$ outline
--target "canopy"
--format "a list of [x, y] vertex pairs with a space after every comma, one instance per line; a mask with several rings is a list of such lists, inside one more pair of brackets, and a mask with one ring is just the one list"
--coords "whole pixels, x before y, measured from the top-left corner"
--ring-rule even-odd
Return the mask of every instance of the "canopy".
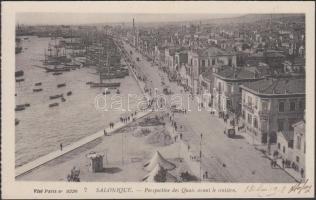
[[158, 164], [162, 167], [167, 170], [171, 170], [175, 168], [176, 166], [172, 163], [169, 161], [168, 161], [164, 158], [162, 156], [159, 152], [160, 151], [156, 151], [156, 152], [150, 161], [147, 162], [144, 166], [144, 168], [148, 171], [152, 171]]
[[[145, 182], [158, 182], [155, 179], [155, 177], [158, 173], [160, 170], [165, 170], [161, 165], [157, 164], [155, 168], [148, 174], [142, 179]], [[166, 172], [166, 182], [176, 182], [177, 180], [177, 178], [168, 172]]]

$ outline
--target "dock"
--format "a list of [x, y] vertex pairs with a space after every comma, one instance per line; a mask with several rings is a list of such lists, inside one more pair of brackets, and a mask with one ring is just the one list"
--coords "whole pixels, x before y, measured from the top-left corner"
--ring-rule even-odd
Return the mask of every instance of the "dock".
[[[96, 133], [79, 140], [79, 141], [73, 143], [69, 145], [63, 147], [62, 150], [58, 149], [59, 150], [50, 153], [30, 162], [15, 169], [15, 177], [17, 177], [24, 174], [29, 172], [45, 164], [46, 163], [66, 154], [82, 146], [99, 138], [104, 136], [104, 130], [100, 130]], [[114, 126], [113, 128], [107, 127], [105, 130], [109, 135], [110, 134], [120, 129], [133, 122], [131, 119], [128, 123], [123, 123], [119, 121], [116, 121]], [[139, 111], [136, 115], [135, 119], [139, 119], [151, 113], [153, 111], [151, 110], [147, 110], [143, 111]], [[59, 145], [56, 145], [56, 148], [59, 148]]]

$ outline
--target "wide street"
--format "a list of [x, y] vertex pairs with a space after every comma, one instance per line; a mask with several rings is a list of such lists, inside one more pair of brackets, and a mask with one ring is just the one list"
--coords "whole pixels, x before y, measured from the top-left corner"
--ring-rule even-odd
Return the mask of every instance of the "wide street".
[[[199, 112], [197, 102], [188, 97], [188, 93], [183, 93], [182, 88], [173, 82], [169, 83], [167, 75], [158, 69], [158, 66], [154, 66], [149, 62], [143, 56], [127, 43], [123, 42], [125, 50], [129, 53], [130, 51], [134, 52], [131, 55], [132, 59], [138, 66], [141, 71], [149, 81], [148, 86], [153, 88], [157, 88], [161, 95], [163, 87], [161, 77], [163, 77], [164, 81], [171, 89], [174, 94], [181, 95], [183, 99], [184, 108], [188, 108], [188, 103], [190, 111], [185, 114], [175, 114], [175, 119], [177, 123], [185, 126], [187, 130], [182, 137], [196, 152], [200, 151], [201, 132], [203, 134], [202, 141], [202, 168], [208, 172], [209, 176], [218, 181], [223, 182], [282, 182], [294, 182], [294, 179], [281, 169], [277, 168], [271, 168], [270, 164], [270, 160], [265, 157], [261, 152], [255, 149], [255, 147], [247, 143], [245, 139], [241, 137], [232, 139], [223, 134], [225, 127], [225, 123], [215, 116], [210, 115], [210, 113], [203, 109]], [[141, 60], [137, 62], [137, 56]]]

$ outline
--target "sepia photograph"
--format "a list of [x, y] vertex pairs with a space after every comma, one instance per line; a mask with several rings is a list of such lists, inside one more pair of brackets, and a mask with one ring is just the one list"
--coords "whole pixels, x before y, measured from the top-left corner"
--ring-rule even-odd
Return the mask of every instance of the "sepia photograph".
[[[11, 135], [13, 182], [18, 184], [39, 183], [83, 184], [98, 183], [167, 184], [175, 186], [187, 183], [201, 185], [237, 183], [250, 185], [238, 192], [263, 192], [250, 184], [288, 184], [298, 186], [291, 190], [309, 193], [314, 190], [314, 178], [307, 176], [307, 149], [314, 149], [314, 141], [308, 141], [314, 131], [306, 128], [307, 121], [314, 121], [307, 114], [309, 108], [306, 103], [314, 104], [314, 99], [308, 99], [307, 76], [313, 66], [308, 60], [307, 39], [314, 41], [313, 35], [307, 35], [307, 14], [303, 12], [254, 12], [222, 12], [194, 12], [190, 11], [158, 13], [140, 9], [130, 12], [121, 11], [113, 12], [107, 11], [81, 12], [70, 7], [68, 12], [35, 11], [17, 10], [14, 15], [11, 39], [15, 49], [12, 53], [12, 66], [9, 80], [13, 80], [10, 92], [13, 96], [11, 122], [13, 126], [6, 134]], [[31, 189], [31, 194], [56, 193], [83, 193], [87, 190], [70, 188], [44, 189], [37, 186]], [[130, 189], [121, 189], [99, 184], [92, 189], [95, 193], [128, 193]], [[142, 193], [168, 193], [163, 189], [143, 188]], [[203, 192], [206, 197], [210, 195], [203, 190], [182, 188], [179, 193]], [[233, 195], [237, 191], [234, 187], [215, 191]], [[284, 188], [272, 192], [284, 192]], [[119, 2], [127, 5], [132, 2]]]

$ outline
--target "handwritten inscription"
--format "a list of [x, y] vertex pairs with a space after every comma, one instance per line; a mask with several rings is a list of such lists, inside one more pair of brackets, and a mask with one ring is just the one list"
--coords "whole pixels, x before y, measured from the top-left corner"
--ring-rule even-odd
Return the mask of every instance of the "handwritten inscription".
[[260, 196], [263, 197], [272, 196], [278, 193], [284, 193], [286, 189], [286, 186], [278, 186], [266, 184], [262, 184], [258, 185], [248, 185], [244, 191], [244, 192], [249, 193], [257, 193], [259, 197]]
[[307, 193], [311, 192], [312, 186], [313, 185], [308, 185], [307, 182], [308, 184], [308, 179], [307, 179], [303, 182], [301, 182], [294, 185], [290, 187], [289, 191], [287, 192], [290, 193], [295, 193], [299, 194], [303, 193]]

